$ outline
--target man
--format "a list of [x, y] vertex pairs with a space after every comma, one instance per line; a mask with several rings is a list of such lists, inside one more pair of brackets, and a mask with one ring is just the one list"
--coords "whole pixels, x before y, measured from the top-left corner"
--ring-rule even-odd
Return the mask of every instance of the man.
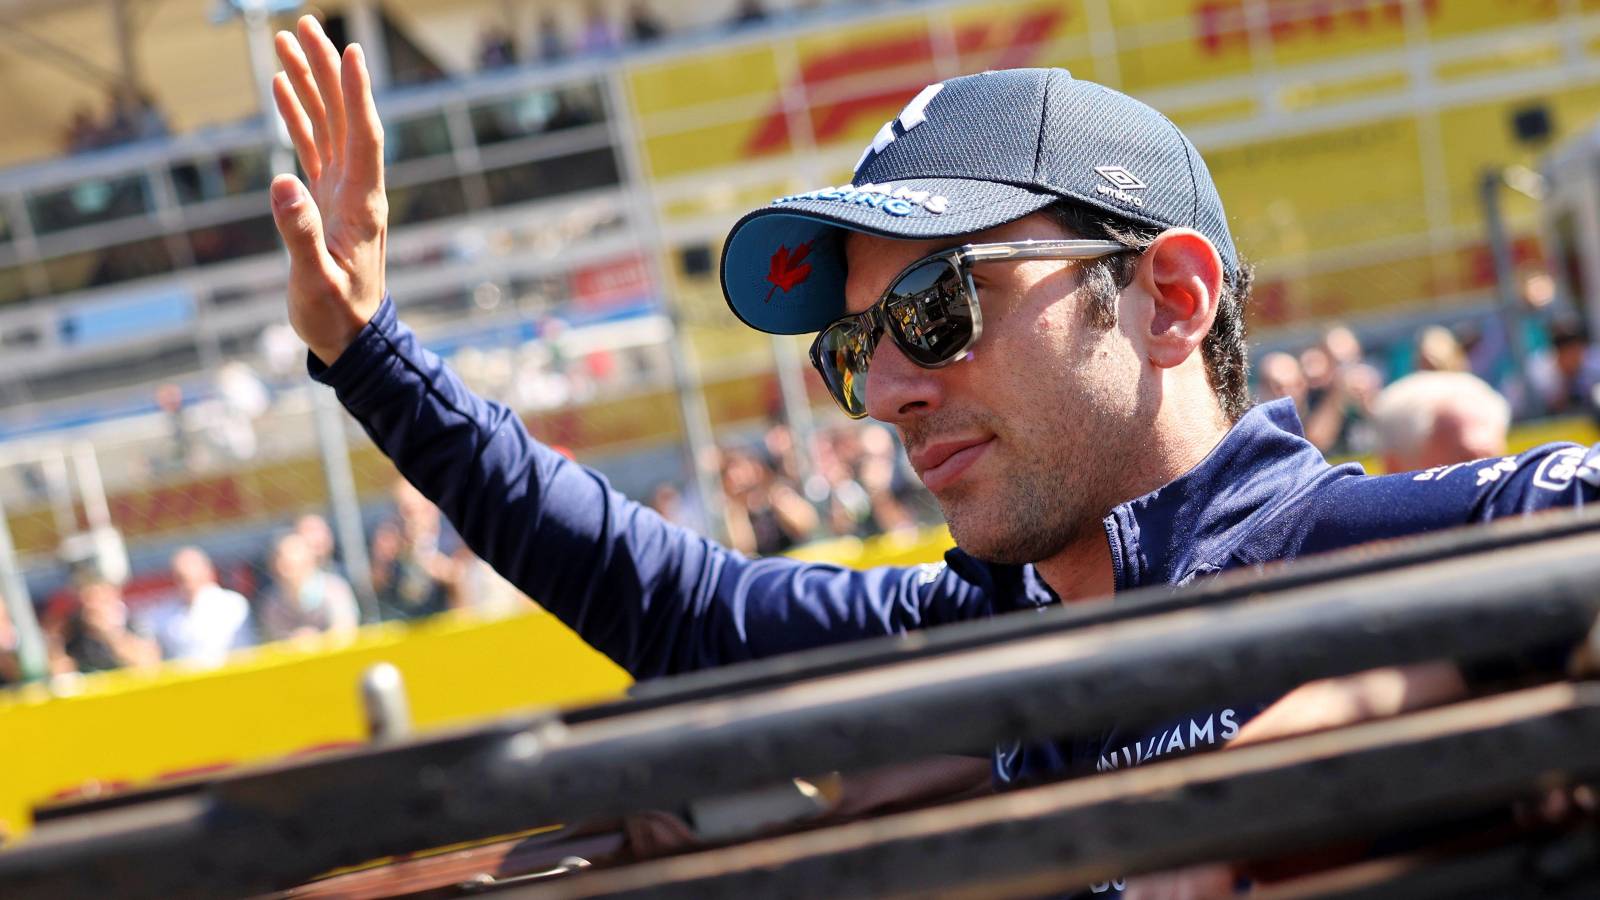
[[[312, 351], [311, 367], [406, 475], [437, 503], [479, 555], [640, 679], [1157, 584], [1178, 584], [1228, 568], [1595, 498], [1599, 455], [1561, 446], [1454, 471], [1367, 479], [1355, 466], [1330, 467], [1302, 437], [1288, 403], [1249, 408], [1242, 321], [1250, 280], [1201, 157], [1171, 122], [1130, 98], [1055, 70], [995, 71], [929, 86], [879, 132], [858, 163], [854, 184], [782, 198], [736, 223], [725, 245], [721, 278], [731, 309], [749, 325], [778, 333], [820, 332], [812, 357], [840, 407], [896, 426], [921, 480], [939, 500], [958, 545], [940, 566], [859, 571], [780, 558], [751, 560], [680, 529], [609, 489], [601, 478], [533, 441], [508, 409], [474, 396], [398, 322], [385, 290], [381, 131], [358, 46], [339, 57], [312, 20], [300, 21], [298, 39], [281, 33], [275, 94], [311, 186], [281, 175], [272, 183], [273, 213], [291, 254], [289, 318]], [[1270, 697], [1248, 697], [1162, 729], [1003, 748], [995, 757], [996, 781], [1123, 766], [1252, 733], [1260, 737], [1341, 723], [1342, 708], [1380, 715], [1461, 690], [1449, 667], [1420, 667], [1395, 674], [1428, 690], [1376, 691], [1393, 685], [1356, 677], [1321, 688], [1361, 694], [1344, 706], [1286, 698], [1255, 723], [1244, 724]]]
[[11, 621], [9, 611], [2, 596], [0, 598], [0, 688], [22, 683], [23, 675], [19, 651], [20, 645], [19, 636]]
[[359, 610], [351, 588], [343, 578], [318, 566], [314, 553], [302, 536], [289, 531], [276, 540], [269, 563], [272, 582], [258, 598], [257, 614], [263, 639], [271, 641], [302, 638], [324, 633], [340, 637], [353, 636], [359, 625]]
[[1416, 372], [1397, 381], [1379, 393], [1373, 408], [1373, 423], [1377, 432], [1385, 471], [1393, 473], [1427, 469], [1505, 455], [1511, 414], [1509, 402], [1479, 377], [1463, 372]]
[[346, 574], [335, 557], [336, 541], [330, 525], [324, 517], [315, 513], [305, 513], [295, 520], [293, 531], [301, 537], [310, 552], [317, 567], [338, 574], [342, 577]]
[[199, 547], [187, 546], [176, 551], [171, 560], [171, 570], [181, 597], [151, 611], [145, 623], [146, 631], [158, 642], [164, 659], [189, 661], [206, 666], [220, 666], [231, 652], [255, 643], [249, 604], [242, 595], [219, 586], [215, 568], [209, 557]]
[[397, 510], [395, 519], [380, 525], [374, 534], [371, 549], [372, 582], [383, 618], [395, 620], [421, 619], [460, 606], [460, 583], [464, 573], [463, 563], [441, 549], [440, 510], [405, 479], [397, 479], [390, 490]]
[[86, 673], [125, 668], [146, 669], [157, 666], [161, 659], [160, 650], [156, 643], [133, 632], [128, 626], [128, 612], [120, 586], [97, 572], [89, 572], [80, 577], [77, 606], [63, 618], [49, 623], [45, 630], [51, 658], [50, 666], [53, 676], [75, 672]]

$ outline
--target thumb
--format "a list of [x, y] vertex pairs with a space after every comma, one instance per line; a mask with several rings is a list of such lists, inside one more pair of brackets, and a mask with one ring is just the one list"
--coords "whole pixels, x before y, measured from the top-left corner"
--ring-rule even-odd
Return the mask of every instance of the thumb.
[[287, 248], [291, 262], [292, 278], [309, 276], [326, 277], [327, 268], [321, 216], [315, 204], [299, 179], [292, 175], [282, 174], [272, 180], [270, 191], [273, 218]]

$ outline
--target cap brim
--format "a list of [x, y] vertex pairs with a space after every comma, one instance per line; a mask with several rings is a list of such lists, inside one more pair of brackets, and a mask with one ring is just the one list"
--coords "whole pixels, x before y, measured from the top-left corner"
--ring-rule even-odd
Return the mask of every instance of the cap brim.
[[818, 331], [844, 313], [845, 264], [842, 235], [847, 230], [891, 238], [914, 240], [953, 237], [984, 231], [1031, 214], [1060, 198], [1053, 193], [997, 182], [965, 179], [923, 178], [880, 183], [870, 189], [830, 188], [782, 199], [747, 215], [733, 226], [723, 248], [720, 283], [733, 314], [754, 329], [775, 334], [799, 334]]

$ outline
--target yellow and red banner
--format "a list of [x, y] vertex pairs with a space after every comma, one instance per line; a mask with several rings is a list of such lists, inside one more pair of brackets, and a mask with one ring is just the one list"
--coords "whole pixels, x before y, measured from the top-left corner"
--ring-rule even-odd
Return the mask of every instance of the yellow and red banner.
[[[1219, 185], [1241, 252], [1260, 268], [1261, 301], [1254, 313], [1258, 326], [1368, 314], [1404, 305], [1456, 302], [1491, 287], [1482, 267], [1478, 183], [1486, 169], [1536, 163], [1537, 148], [1518, 141], [1510, 122], [1516, 112], [1541, 105], [1549, 111], [1557, 140], [1586, 128], [1600, 116], [1600, 38], [1580, 42], [1573, 34], [1600, 34], [1600, 0], [1079, 0], [1046, 3], [1015, 0], [898, 12], [633, 67], [626, 72], [640, 141], [667, 220], [736, 215], [766, 198], [838, 179], [861, 146], [924, 85], [960, 74], [1007, 66], [1059, 65], [1148, 99], [1195, 135]], [[1507, 217], [1524, 238], [1532, 236], [1535, 206], [1514, 194], [1507, 197]], [[1538, 247], [1524, 240], [1523, 258], [1536, 257]]]

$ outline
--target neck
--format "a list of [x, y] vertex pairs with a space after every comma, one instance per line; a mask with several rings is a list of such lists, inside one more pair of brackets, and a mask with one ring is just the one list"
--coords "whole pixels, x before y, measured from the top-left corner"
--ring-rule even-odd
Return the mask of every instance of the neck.
[[[1168, 484], [1195, 468], [1226, 435], [1230, 427], [1207, 385], [1202, 393], [1173, 389], [1157, 411], [1152, 429], [1138, 438], [1143, 462], [1106, 504], [1106, 510], [1149, 493]], [[1084, 523], [1080, 536], [1054, 555], [1034, 564], [1038, 573], [1063, 603], [1111, 596], [1116, 586], [1108, 537], [1102, 519]]]
[[1084, 536], [1053, 556], [1035, 564], [1036, 571], [1063, 603], [1110, 596], [1114, 590], [1114, 576], [1110, 549], [1105, 533], [1097, 522]]

